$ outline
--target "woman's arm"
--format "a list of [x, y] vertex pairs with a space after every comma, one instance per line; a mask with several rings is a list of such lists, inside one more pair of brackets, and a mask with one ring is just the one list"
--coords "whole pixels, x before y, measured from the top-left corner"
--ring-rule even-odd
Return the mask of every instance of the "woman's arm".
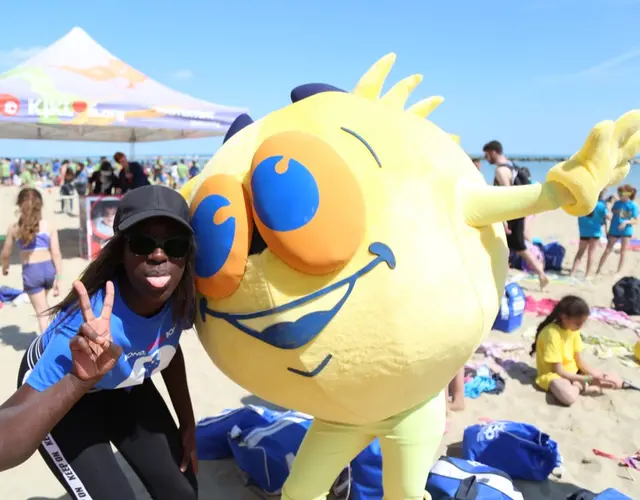
[[44, 391], [40, 392], [25, 384], [12, 395], [5, 403], [0, 406], [0, 471], [14, 467], [25, 461], [34, 453], [45, 437], [57, 423], [92, 386], [93, 382], [83, 381], [71, 374], [67, 374], [58, 382]]
[[1, 255], [2, 272], [6, 275], [8, 272], [14, 241], [14, 226], [10, 225], [7, 230], [4, 244]]
[[178, 418], [180, 427], [195, 426], [195, 419], [188, 387], [184, 357], [181, 347], [178, 345], [175, 355], [167, 367], [161, 373], [171, 400]]
[[[109, 322], [113, 300], [113, 287], [108, 285], [105, 301], [105, 316], [82, 323], [76, 334], [68, 341], [63, 331], [57, 331], [54, 336], [56, 340], [49, 344], [26, 381], [0, 408], [0, 471], [19, 465], [31, 456], [48, 433], [64, 416], [86, 392], [102, 379], [115, 365], [122, 353], [122, 349], [115, 344], [108, 329], [100, 328], [100, 322]], [[64, 367], [58, 365], [52, 366], [53, 361], [58, 362], [59, 357], [68, 358], [63, 363], [71, 368], [64, 373]], [[86, 309], [82, 307], [90, 304], [85, 290], [85, 299], [81, 300], [81, 310], [85, 313]], [[68, 352], [67, 356], [59, 349], [64, 345]], [[79, 285], [74, 285], [79, 293]], [[67, 331], [71, 325], [66, 325]], [[102, 333], [97, 334], [96, 329]]]
[[161, 372], [179, 421], [180, 432], [180, 436], [182, 443], [182, 457], [180, 463], [180, 471], [185, 472], [191, 463], [194, 472], [198, 473], [198, 464], [196, 452], [196, 425], [188, 387], [183, 352], [179, 345], [176, 353], [168, 366]]

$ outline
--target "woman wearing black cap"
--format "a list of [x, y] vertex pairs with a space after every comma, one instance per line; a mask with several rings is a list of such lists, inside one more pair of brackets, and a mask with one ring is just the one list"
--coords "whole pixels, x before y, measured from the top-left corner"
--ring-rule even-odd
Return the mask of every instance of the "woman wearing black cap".
[[[99, 500], [135, 500], [134, 491], [118, 464], [111, 448], [112, 443], [132, 467], [154, 500], [195, 500], [197, 496], [195, 445], [195, 422], [188, 389], [183, 355], [179, 345], [180, 334], [193, 323], [195, 298], [194, 275], [194, 238], [189, 222], [189, 208], [179, 193], [163, 186], [145, 186], [130, 192], [121, 201], [114, 223], [115, 235], [88, 266], [72, 292], [51, 311], [57, 315], [46, 332], [32, 343], [24, 357], [19, 373], [20, 397], [26, 399], [54, 385], [68, 373], [76, 371], [68, 343], [84, 325], [88, 325], [100, 335], [107, 335], [124, 350], [114, 368], [97, 382], [93, 390], [81, 398], [43, 441], [40, 454], [72, 498]], [[150, 377], [161, 371], [180, 424], [179, 430]]]

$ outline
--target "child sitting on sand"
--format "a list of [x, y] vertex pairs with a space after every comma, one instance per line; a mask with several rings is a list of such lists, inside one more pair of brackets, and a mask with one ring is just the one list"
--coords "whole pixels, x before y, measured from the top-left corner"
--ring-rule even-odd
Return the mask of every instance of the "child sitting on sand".
[[598, 267], [597, 274], [600, 273], [606, 261], [614, 246], [619, 240], [621, 241], [620, 252], [620, 258], [617, 270], [618, 274], [622, 271], [624, 264], [626, 253], [633, 235], [633, 226], [638, 222], [639, 212], [638, 205], [634, 202], [637, 191], [633, 186], [627, 184], [619, 187], [618, 190], [619, 199], [613, 204], [612, 211], [613, 215], [609, 229], [606, 249], [602, 256]]
[[609, 211], [606, 204], [603, 200], [603, 192], [602, 192], [594, 209], [589, 215], [583, 216], [578, 218], [579, 234], [580, 238], [579, 245], [570, 274], [574, 274], [585, 252], [587, 253], [587, 263], [585, 276], [589, 276], [593, 263], [594, 256], [596, 248], [603, 233], [603, 227], [609, 217], [608, 213]]
[[589, 391], [589, 386], [594, 385], [599, 391], [603, 388], [620, 389], [623, 383], [616, 375], [601, 372], [588, 366], [582, 356], [583, 345], [580, 330], [589, 317], [590, 312], [589, 307], [583, 299], [575, 296], [566, 296], [559, 301], [546, 319], [538, 327], [530, 355], [536, 353], [536, 363], [537, 371], [536, 384], [543, 390], [551, 393], [562, 405], [569, 406], [573, 404], [581, 393]]

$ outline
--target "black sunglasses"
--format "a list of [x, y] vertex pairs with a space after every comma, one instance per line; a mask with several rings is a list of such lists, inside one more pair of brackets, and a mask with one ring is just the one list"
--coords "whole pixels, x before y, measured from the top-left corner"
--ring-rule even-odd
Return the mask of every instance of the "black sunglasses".
[[137, 256], [144, 256], [152, 254], [155, 250], [159, 248], [163, 250], [167, 257], [179, 259], [186, 257], [191, 247], [191, 239], [185, 236], [178, 236], [165, 239], [156, 239], [149, 236], [133, 234], [127, 236], [127, 239], [130, 251]]

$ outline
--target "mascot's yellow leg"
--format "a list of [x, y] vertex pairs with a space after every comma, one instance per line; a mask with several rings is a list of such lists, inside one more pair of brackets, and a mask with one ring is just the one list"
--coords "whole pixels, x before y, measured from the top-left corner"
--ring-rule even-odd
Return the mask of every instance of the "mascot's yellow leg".
[[384, 500], [415, 500], [430, 499], [430, 495], [425, 492], [426, 481], [444, 435], [446, 419], [446, 399], [442, 393], [430, 401], [415, 408], [410, 412], [386, 421], [386, 425], [381, 428], [378, 437], [380, 441], [383, 458], [383, 474]]
[[326, 498], [333, 483], [341, 472], [374, 438], [365, 427], [337, 424], [314, 419], [300, 447], [292, 466], [290, 474], [282, 489], [281, 500], [322, 500]]
[[430, 498], [424, 491], [426, 480], [444, 433], [446, 415], [445, 398], [440, 394], [428, 402], [382, 422], [363, 426], [344, 425], [315, 420], [308, 432], [294, 461], [290, 475], [282, 490], [282, 500], [322, 500], [326, 498], [333, 482], [348, 463], [375, 438], [379, 438], [383, 456], [383, 480], [385, 500], [421, 500]]

